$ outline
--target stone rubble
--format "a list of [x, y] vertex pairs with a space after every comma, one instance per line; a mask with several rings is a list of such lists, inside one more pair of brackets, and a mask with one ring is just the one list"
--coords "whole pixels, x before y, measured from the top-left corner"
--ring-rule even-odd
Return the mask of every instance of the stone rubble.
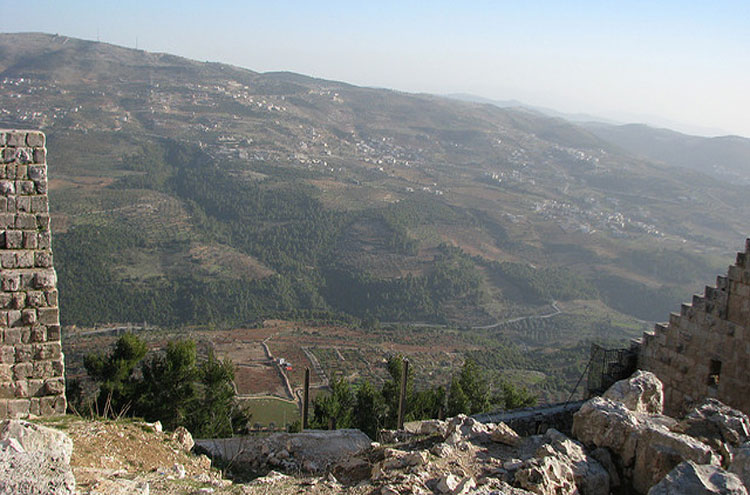
[[[384, 445], [374, 444], [334, 464], [329, 469], [339, 484], [330, 493], [372, 494], [505, 495], [608, 495], [612, 493], [664, 494], [669, 493], [745, 493], [742, 482], [750, 471], [750, 441], [746, 441], [750, 423], [744, 415], [716, 401], [706, 401], [679, 421], [660, 414], [663, 402], [662, 386], [653, 374], [640, 372], [629, 379], [615, 384], [605, 397], [596, 397], [585, 403], [575, 417], [572, 438], [550, 427], [543, 435], [520, 436], [505, 424], [484, 423], [463, 415], [444, 421], [433, 420], [408, 423], [403, 431], [383, 432], [380, 438], [394, 440]], [[723, 459], [728, 461], [725, 469], [721, 466]]]

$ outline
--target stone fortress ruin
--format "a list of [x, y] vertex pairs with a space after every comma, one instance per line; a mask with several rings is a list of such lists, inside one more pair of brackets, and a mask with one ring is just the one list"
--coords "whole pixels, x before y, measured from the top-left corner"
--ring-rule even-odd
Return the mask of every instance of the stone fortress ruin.
[[0, 419], [45, 415], [64, 414], [66, 409], [64, 371], [55, 270], [53, 266], [47, 187], [47, 174], [45, 136], [42, 132], [0, 130]]

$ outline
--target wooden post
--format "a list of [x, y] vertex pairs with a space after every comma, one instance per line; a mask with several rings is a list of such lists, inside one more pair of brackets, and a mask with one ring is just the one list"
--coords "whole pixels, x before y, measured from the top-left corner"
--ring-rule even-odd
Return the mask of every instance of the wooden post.
[[398, 419], [397, 430], [403, 430], [405, 411], [406, 401], [406, 397], [408, 374], [409, 362], [407, 359], [403, 359], [402, 364], [402, 372], [400, 392], [399, 403], [398, 415]]
[[302, 423], [301, 427], [303, 431], [308, 428], [308, 415], [309, 395], [310, 373], [310, 368], [305, 368], [303, 396], [302, 419]]

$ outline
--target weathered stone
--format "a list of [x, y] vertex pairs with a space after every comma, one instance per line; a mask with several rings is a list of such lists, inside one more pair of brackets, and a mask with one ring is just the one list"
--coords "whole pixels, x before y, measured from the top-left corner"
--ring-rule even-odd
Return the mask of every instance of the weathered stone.
[[700, 405], [691, 411], [674, 429], [700, 439], [705, 442], [710, 442], [714, 440], [724, 442], [736, 447], [750, 439], [750, 421], [747, 415], [722, 403], [716, 399], [708, 398]]
[[728, 495], [747, 495], [747, 491], [737, 476], [727, 472], [718, 467], [709, 465], [700, 465], [687, 461], [679, 464], [660, 481], [648, 491], [648, 495]]
[[459, 478], [452, 474], [449, 474], [444, 476], [440, 479], [436, 485], [436, 491], [441, 494], [452, 494], [457, 487], [460, 481]]
[[69, 465], [59, 460], [52, 460], [42, 452], [18, 452], [11, 448], [0, 446], [0, 493], [7, 494], [32, 495], [73, 495], [75, 491], [75, 480]]
[[661, 426], [650, 424], [638, 432], [637, 449], [632, 482], [634, 489], [640, 493], [646, 493], [649, 489], [682, 461], [689, 460], [701, 464], [720, 464], [719, 460], [710, 447], [689, 436], [672, 432]]
[[574, 495], [578, 493], [573, 472], [570, 466], [553, 456], [547, 456], [540, 459], [535, 458], [526, 462], [523, 467], [516, 472], [514, 477], [516, 484], [525, 489], [539, 495]]
[[404, 428], [407, 432], [419, 435], [429, 435], [438, 434], [444, 436], [447, 428], [447, 423], [444, 421], [433, 419], [431, 420], [426, 420], [409, 422], [404, 424]]
[[448, 443], [456, 443], [462, 440], [484, 440], [489, 438], [489, 434], [490, 428], [486, 425], [468, 416], [461, 414], [451, 419], [448, 423], [446, 429], [445, 438]]
[[632, 472], [631, 482], [636, 491], [643, 494], [655, 483], [682, 461], [689, 460], [702, 464], [719, 464], [719, 459], [709, 446], [690, 436], [670, 431], [666, 425], [673, 425], [672, 421], [664, 420], [661, 416], [637, 413], [628, 409], [621, 403], [598, 397], [586, 402], [574, 417], [573, 435], [586, 444], [609, 449], [615, 456], [621, 472]]
[[[341, 480], [342, 483], [351, 484], [356, 484], [371, 477], [372, 467], [370, 462], [362, 458], [354, 457], [345, 460], [336, 464], [331, 471], [337, 479]], [[308, 470], [313, 472], [316, 470]]]
[[23, 448], [25, 452], [42, 452], [51, 459], [60, 460], [65, 464], [69, 464], [73, 448], [73, 444], [70, 438], [61, 431], [20, 420], [5, 420], [0, 423], [0, 442], [13, 439], [19, 443]]
[[730, 472], [738, 476], [745, 486], [746, 487], [750, 487], [750, 442], [746, 442], [737, 448], [734, 452], [733, 458], [729, 470]]
[[517, 446], [522, 442], [522, 438], [511, 428], [501, 421], [493, 427], [490, 432], [490, 439], [495, 442], [511, 446]]
[[45, 137], [43, 133], [39, 132], [30, 132], [26, 134], [26, 145], [30, 147], [44, 147], [45, 143]]
[[585, 444], [607, 448], [618, 456], [624, 466], [632, 466], [635, 457], [637, 438], [637, 431], [641, 425], [639, 418], [633, 414], [622, 404], [598, 397], [597, 396], [584, 404], [578, 412], [574, 415], [573, 436]]
[[172, 439], [178, 443], [183, 450], [188, 451], [192, 450], [195, 443], [192, 436], [188, 430], [181, 426], [174, 431], [172, 435]]
[[537, 452], [537, 457], [542, 457], [548, 453], [556, 457], [560, 461], [568, 464], [573, 472], [576, 485], [583, 495], [608, 495], [610, 491], [610, 476], [601, 464], [594, 458], [586, 453], [582, 445], [554, 429], [548, 429], [544, 436], [544, 440], [548, 442], [544, 447], [549, 447], [550, 451]]

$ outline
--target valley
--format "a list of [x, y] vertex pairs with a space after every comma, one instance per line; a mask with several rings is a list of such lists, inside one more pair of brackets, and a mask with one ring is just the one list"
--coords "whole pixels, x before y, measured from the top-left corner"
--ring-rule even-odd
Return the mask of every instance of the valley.
[[[750, 201], [740, 181], [725, 181], [692, 163], [684, 167], [632, 153], [587, 128], [526, 110], [355, 86], [288, 73], [263, 73], [53, 35], [4, 33], [0, 37], [0, 125], [11, 128], [38, 128], [47, 133], [52, 223], [67, 355], [72, 373], [80, 375], [82, 354], [112, 342], [114, 337], [84, 332], [102, 326], [146, 325], [149, 344], [156, 349], [171, 336], [189, 336], [235, 362], [239, 396], [271, 396], [293, 400], [262, 346], [293, 363], [287, 379], [295, 392], [313, 355], [326, 376], [382, 383], [387, 356], [400, 353], [412, 359], [417, 383], [446, 385], [465, 357], [473, 357], [495, 382], [504, 378], [529, 387], [543, 403], [565, 400], [585, 366], [591, 342], [623, 346], [708, 283], [747, 236]], [[323, 377], [314, 373], [314, 385], [324, 386]]]

